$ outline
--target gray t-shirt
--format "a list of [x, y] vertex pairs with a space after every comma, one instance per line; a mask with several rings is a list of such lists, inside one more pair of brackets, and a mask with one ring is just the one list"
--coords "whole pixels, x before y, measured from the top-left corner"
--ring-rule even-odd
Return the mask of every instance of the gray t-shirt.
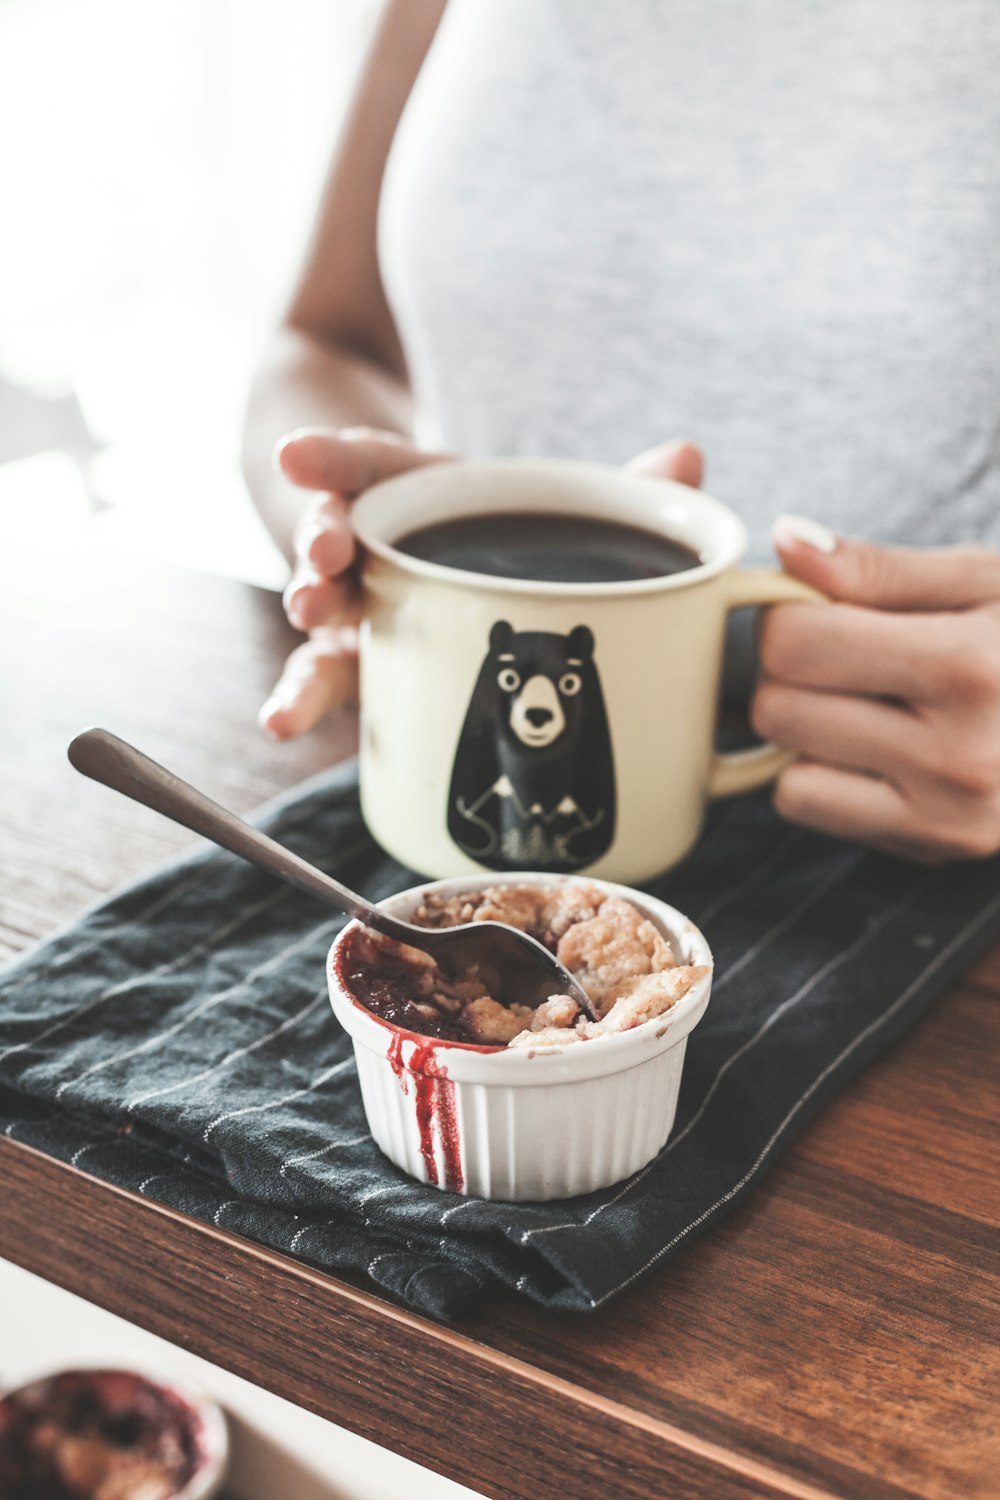
[[1000, 543], [1000, 2], [984, 0], [452, 0], [397, 134], [384, 187], [380, 228], [382, 267], [421, 402], [443, 441], [466, 454], [568, 455], [615, 463], [676, 434], [696, 439], [708, 454], [707, 488], [744, 515], [757, 557], [768, 553], [767, 526], [777, 512], [790, 509], [875, 538], [932, 543], [977, 538]]

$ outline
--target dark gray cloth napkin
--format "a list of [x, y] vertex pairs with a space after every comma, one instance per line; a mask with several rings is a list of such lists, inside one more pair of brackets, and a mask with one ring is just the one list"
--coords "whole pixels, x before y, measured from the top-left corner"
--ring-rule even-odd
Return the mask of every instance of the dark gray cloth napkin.
[[[342, 920], [320, 904], [220, 852], [198, 853], [132, 886], [26, 957], [0, 977], [0, 1126], [6, 1134], [127, 1188], [325, 1268], [366, 1271], [380, 1286], [422, 1311], [446, 1319], [502, 1285], [545, 1304], [575, 1310], [594, 1309], [691, 1241], [743, 1195], [823, 1104], [903, 1031], [1000, 933], [1000, 860], [930, 871], [792, 828], [776, 818], [762, 793], [716, 805], [694, 853], [649, 887], [702, 925], [715, 952], [716, 974], [709, 1011], [690, 1039], [675, 1131], [660, 1157], [622, 1185], [570, 1202], [513, 1205], [460, 1198], [413, 1182], [382, 1158], [366, 1129], [350, 1043], [330, 1013], [324, 977], [324, 955]], [[380, 898], [416, 880], [375, 846], [362, 825], [353, 765], [299, 788], [259, 819], [273, 835], [370, 897]]]

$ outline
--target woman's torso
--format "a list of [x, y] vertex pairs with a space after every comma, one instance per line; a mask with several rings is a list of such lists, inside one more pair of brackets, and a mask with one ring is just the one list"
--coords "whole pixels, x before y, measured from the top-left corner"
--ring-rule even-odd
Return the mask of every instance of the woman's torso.
[[928, 542], [978, 537], [1000, 543], [1000, 7], [987, 0], [619, 0], [453, 0], [398, 131], [384, 187], [380, 233], [383, 271], [420, 399], [444, 442], [467, 454], [556, 454], [616, 462], [677, 434], [698, 440], [708, 455], [707, 488], [742, 512], [760, 554], [774, 513], [794, 509], [871, 536]]

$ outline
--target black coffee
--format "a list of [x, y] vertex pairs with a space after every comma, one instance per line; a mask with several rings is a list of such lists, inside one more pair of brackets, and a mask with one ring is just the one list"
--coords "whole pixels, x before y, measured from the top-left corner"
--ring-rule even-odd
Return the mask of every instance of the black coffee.
[[662, 534], [618, 521], [541, 512], [489, 513], [443, 521], [411, 531], [394, 543], [396, 549], [412, 557], [452, 568], [520, 580], [565, 583], [613, 583], [659, 578], [698, 566], [702, 560], [696, 552]]

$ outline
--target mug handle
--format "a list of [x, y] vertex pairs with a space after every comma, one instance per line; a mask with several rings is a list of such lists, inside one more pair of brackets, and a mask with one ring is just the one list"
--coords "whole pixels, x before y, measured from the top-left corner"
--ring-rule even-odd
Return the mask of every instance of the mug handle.
[[[743, 750], [714, 753], [709, 772], [708, 796], [712, 798], [728, 796], [758, 788], [776, 777], [795, 757], [795, 753], [768, 742]], [[791, 602], [832, 603], [828, 597], [777, 568], [761, 567], [737, 569], [730, 577], [727, 611], [744, 606]]]

